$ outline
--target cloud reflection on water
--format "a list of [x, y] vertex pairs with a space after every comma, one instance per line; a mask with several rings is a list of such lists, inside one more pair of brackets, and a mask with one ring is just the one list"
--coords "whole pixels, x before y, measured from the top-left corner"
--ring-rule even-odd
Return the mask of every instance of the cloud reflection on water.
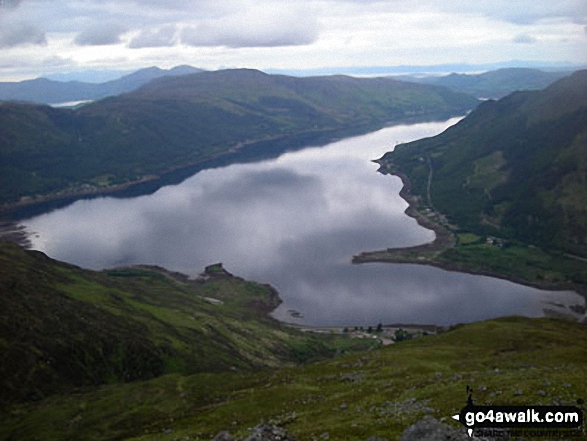
[[78, 201], [68, 207], [25, 221], [25, 225], [40, 235], [33, 245], [55, 258], [93, 269], [140, 263], [154, 264], [195, 275], [210, 263], [223, 262], [228, 270], [240, 276], [275, 286], [285, 301], [276, 313], [277, 317], [294, 320], [286, 315], [289, 308], [300, 311], [308, 323], [334, 325], [388, 323], [394, 322], [449, 323], [470, 321], [510, 314], [540, 315], [542, 294], [533, 289], [490, 278], [453, 273], [418, 265], [350, 264], [352, 256], [366, 250], [422, 244], [433, 239], [434, 233], [421, 227], [403, 213], [408, 204], [399, 197], [400, 178], [376, 174], [377, 165], [370, 162], [392, 148], [395, 142], [430, 136], [443, 130], [449, 123], [432, 123], [388, 128], [371, 134], [343, 140], [329, 145], [285, 154], [276, 159], [202, 171], [178, 185], [164, 187], [151, 195], [127, 199], [104, 198]]

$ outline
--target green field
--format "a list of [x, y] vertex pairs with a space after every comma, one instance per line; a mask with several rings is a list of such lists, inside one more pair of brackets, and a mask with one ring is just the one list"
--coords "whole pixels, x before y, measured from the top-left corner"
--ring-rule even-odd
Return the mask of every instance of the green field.
[[484, 244], [466, 244], [444, 251], [433, 260], [439, 263], [445, 263], [453, 269], [459, 268], [468, 271], [488, 272], [508, 278], [528, 283], [547, 286], [548, 285], [563, 287], [566, 283], [569, 289], [574, 285], [587, 286], [587, 266], [585, 261], [567, 256], [560, 253], [549, 252], [535, 247], [524, 245], [507, 245], [503, 247]]

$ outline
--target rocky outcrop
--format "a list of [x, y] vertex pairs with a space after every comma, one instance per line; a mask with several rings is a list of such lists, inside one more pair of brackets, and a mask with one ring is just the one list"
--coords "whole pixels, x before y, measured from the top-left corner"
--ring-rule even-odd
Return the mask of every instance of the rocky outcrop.
[[[408, 428], [403, 433], [399, 441], [469, 441], [473, 440], [483, 441], [488, 440], [484, 438], [469, 437], [465, 429], [466, 428], [455, 428], [437, 420], [431, 416], [427, 416]], [[506, 441], [510, 438], [499, 438], [500, 441]]]
[[[427, 416], [406, 429], [401, 436], [400, 441], [469, 441], [473, 439], [479, 441], [491, 441], [486, 438], [469, 437], [465, 428], [457, 428], [439, 421], [431, 416]], [[252, 430], [252, 433], [248, 436], [239, 440], [231, 436], [229, 432], [225, 431], [218, 433], [212, 441], [297, 441], [297, 438], [289, 434], [283, 429], [279, 427], [265, 424], [260, 424]], [[387, 441], [386, 438], [372, 437], [365, 440], [368, 441]], [[502, 437], [498, 441], [508, 441], [510, 437]]]
[[[285, 430], [279, 427], [265, 424], [260, 424], [252, 430], [252, 433], [240, 441], [297, 441], [297, 438], [287, 434]], [[214, 441], [237, 441], [237, 438], [232, 437], [228, 432], [224, 431], [217, 434], [213, 440]]]

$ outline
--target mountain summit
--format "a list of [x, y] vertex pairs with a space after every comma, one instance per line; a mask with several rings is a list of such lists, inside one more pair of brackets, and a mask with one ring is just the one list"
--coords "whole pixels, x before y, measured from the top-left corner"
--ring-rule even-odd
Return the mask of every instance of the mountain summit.
[[176, 76], [202, 72], [202, 70], [189, 66], [178, 66], [168, 70], [161, 69], [157, 67], [149, 67], [124, 76], [118, 79], [96, 84], [77, 81], [69, 81], [65, 82], [52, 80], [44, 78], [40, 78], [18, 82], [6, 82], [0, 83], [0, 101], [22, 101], [46, 104], [53, 104], [78, 101], [93, 100], [129, 92], [157, 78], [168, 76]]

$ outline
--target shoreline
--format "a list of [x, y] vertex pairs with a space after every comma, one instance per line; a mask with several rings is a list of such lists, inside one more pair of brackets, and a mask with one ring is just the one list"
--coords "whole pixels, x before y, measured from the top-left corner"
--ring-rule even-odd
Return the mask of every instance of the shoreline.
[[[354, 338], [379, 338], [383, 344], [390, 344], [390, 341], [385, 342], [386, 338], [374, 331], [369, 332], [363, 328], [369, 327], [364, 324], [359, 327], [353, 324], [332, 326], [297, 323], [276, 317], [272, 314], [283, 302], [281, 295], [274, 287], [266, 283], [252, 281], [270, 289], [269, 304], [259, 310], [266, 318], [277, 323], [281, 326], [297, 329], [302, 332], [307, 332], [333, 334], [343, 334], [347, 333]], [[195, 277], [177, 271], [169, 270], [161, 266], [144, 264], [126, 265], [95, 271], [106, 274], [120, 272], [120, 273], [137, 271], [157, 274], [177, 283], [185, 285], [190, 284], [200, 285], [216, 279], [233, 278], [239, 280], [246, 280], [241, 277], [236, 276], [224, 269], [222, 263], [215, 263], [205, 267], [203, 272]], [[382, 325], [384, 336], [402, 329], [412, 334], [425, 333], [430, 333], [434, 334], [446, 331], [455, 325], [427, 323], [387, 323]], [[30, 242], [23, 226], [12, 224], [5, 222], [0, 222], [0, 241], [15, 243], [26, 250], [30, 250]], [[580, 312], [570, 307], [572, 313], [543, 309], [543, 317], [556, 317], [583, 323], [587, 317], [585, 311]], [[392, 263], [416, 263], [434, 266], [445, 269], [444, 265], [422, 262], [397, 262]], [[464, 270], [459, 272], [496, 277], [492, 274], [469, 272]], [[216, 302], [216, 299], [206, 298], [209, 302]], [[373, 323], [371, 327], [376, 328], [377, 324]], [[534, 286], [526, 282], [525, 286]], [[560, 306], [554, 302], [552, 306]]]
[[25, 227], [17, 222], [5, 221], [0, 221], [0, 240], [6, 242], [15, 243], [20, 246], [26, 250], [31, 249], [32, 245], [30, 238], [31, 233], [27, 232]]
[[[35, 196], [25, 196], [17, 202], [7, 203], [0, 204], [0, 215], [5, 216], [25, 207], [30, 207], [53, 201], [64, 201], [68, 199], [78, 200], [87, 196], [114, 194], [127, 189], [133, 186], [153, 181], [160, 179], [162, 175], [148, 175], [139, 179], [133, 180], [118, 184], [113, 184], [103, 188], [96, 188], [84, 190], [72, 190], [64, 189], [54, 194], [47, 194]], [[169, 173], [173, 172], [170, 169]]]
[[127, 181], [122, 183], [109, 185], [102, 188], [92, 188], [81, 190], [64, 189], [57, 192], [35, 196], [26, 196], [17, 202], [7, 203], [0, 204], [0, 215], [8, 215], [13, 212], [26, 207], [30, 207], [48, 202], [57, 201], [63, 201], [69, 199], [77, 200], [88, 196], [107, 195], [112, 195], [138, 185], [163, 179], [165, 176], [200, 165], [220, 159], [225, 158], [241, 150], [247, 146], [263, 142], [269, 142], [287, 138], [293, 136], [307, 135], [313, 133], [319, 134], [328, 132], [307, 131], [294, 134], [277, 136], [241, 142], [238, 143], [226, 151], [218, 153], [208, 157], [180, 165], [172, 166], [156, 174], [147, 175], [137, 179]]
[[[304, 146], [312, 146], [314, 141], [325, 144], [338, 140], [363, 134], [393, 126], [407, 124], [416, 124], [440, 121], [454, 117], [450, 115], [435, 116], [428, 115], [426, 116], [405, 116], [395, 120], [385, 120], [363, 121], [350, 126], [321, 129], [315, 129], [303, 130], [298, 132], [274, 135], [258, 139], [237, 142], [231, 147], [224, 151], [215, 153], [210, 156], [179, 165], [171, 166], [159, 172], [143, 176], [137, 179], [110, 185], [101, 188], [97, 187], [81, 189], [70, 188], [62, 189], [53, 193], [28, 196], [23, 196], [19, 201], [13, 202], [0, 203], [0, 222], [10, 220], [10, 215], [19, 210], [40, 205], [46, 203], [82, 199], [86, 197], [115, 195], [120, 192], [148, 183], [164, 179], [175, 173], [216, 161], [228, 158], [246, 148], [268, 142], [283, 141], [286, 146], [281, 153], [289, 151], [288, 144], [307, 137], [314, 137], [314, 140], [304, 140]], [[79, 187], [84, 183], [77, 183]]]
[[[426, 331], [430, 333], [437, 333], [445, 331], [451, 327], [451, 325], [420, 324], [419, 324], [392, 323], [388, 324], [382, 324], [382, 329], [402, 329], [416, 331]], [[299, 329], [303, 331], [316, 332], [325, 331], [323, 332], [336, 331], [342, 332], [346, 327], [349, 331], [356, 331], [353, 325], [343, 326], [324, 326], [305, 324], [300, 324], [280, 321], [280, 323], [292, 328]], [[378, 326], [374, 323], [374, 327]]]
[[384, 250], [366, 251], [352, 257], [352, 264], [377, 263], [390, 263], [427, 265], [445, 270], [474, 275], [486, 276], [509, 281], [517, 284], [548, 291], [574, 291], [587, 301], [587, 286], [570, 283], [533, 282], [517, 276], [505, 274], [490, 270], [477, 270], [455, 262], [440, 262], [433, 259], [446, 250], [457, 246], [455, 234], [451, 232], [447, 226], [441, 223], [442, 215], [428, 208], [428, 217], [418, 210], [420, 204], [419, 197], [411, 195], [411, 183], [406, 175], [396, 170], [391, 174], [382, 160], [374, 160], [380, 167], [379, 171], [383, 174], [390, 174], [398, 177], [402, 180], [403, 186], [399, 194], [409, 204], [404, 213], [415, 219], [420, 226], [434, 231], [436, 235], [434, 241], [424, 244], [411, 247], [389, 248]]
[[[457, 246], [456, 235], [441, 214], [422, 206], [422, 198], [411, 194], [411, 184], [407, 176], [396, 171], [391, 173], [387, 170], [385, 161], [379, 160], [374, 160], [380, 167], [379, 171], [383, 174], [391, 174], [400, 178], [403, 185], [399, 195], [409, 204], [404, 213], [416, 220], [419, 225], [435, 232], [435, 237], [432, 242], [411, 247], [393, 248], [377, 251], [366, 251], [352, 257], [352, 264], [377, 262], [382, 263], [401, 263], [433, 266], [444, 270], [491, 277], [542, 290], [557, 291], [573, 291], [587, 299], [587, 286], [567, 283], [532, 282], [514, 275], [508, 275], [489, 270], [479, 270], [466, 267], [466, 263], [458, 262], [439, 262], [434, 259], [448, 249]], [[26, 231], [25, 227], [15, 222], [0, 222], [0, 240], [7, 240], [17, 243], [27, 249], [31, 248], [30, 238], [34, 233]], [[167, 173], [199, 164], [204, 164], [217, 158], [227, 157], [250, 145], [273, 141], [280, 139], [295, 139], [295, 135], [283, 136], [239, 143], [231, 149], [214, 157], [199, 161], [195, 163], [177, 167]], [[117, 190], [105, 189], [99, 194], [110, 194], [143, 182], [160, 179], [158, 176], [143, 177], [140, 181], [121, 184]], [[298, 133], [297, 136], [328, 136], [332, 139], [340, 130], [334, 131], [310, 132]], [[76, 198], [72, 194], [55, 198], [61, 199]], [[348, 130], [364, 130], [365, 126], [358, 126]], [[45, 201], [30, 201], [31, 205], [40, 204]], [[286, 324], [290, 323], [270, 316], [281, 323]], [[0, 215], [3, 209], [0, 205]]]
[[[71, 200], [73, 201], [93, 196], [103, 196], [114, 195], [125, 190], [144, 184], [161, 180], [175, 173], [187, 170], [191, 168], [204, 165], [219, 160], [226, 159], [248, 147], [263, 143], [281, 141], [294, 143], [296, 139], [312, 136], [321, 142], [328, 143], [340, 139], [341, 134], [349, 133], [353, 136], [382, 128], [388, 125], [396, 125], [409, 123], [409, 118], [407, 122], [403, 120], [390, 122], [378, 121], [360, 124], [355, 126], [317, 130], [307, 130], [294, 133], [276, 135], [263, 138], [238, 142], [233, 146], [226, 150], [207, 157], [179, 165], [171, 166], [155, 174], [146, 175], [136, 179], [116, 184], [112, 184], [101, 188], [99, 187], [80, 189], [63, 189], [53, 193], [30, 196], [23, 196], [18, 202], [0, 203], [0, 222], [7, 219], [13, 213], [21, 209], [41, 205], [45, 203]], [[75, 185], [83, 185], [81, 182]]]

